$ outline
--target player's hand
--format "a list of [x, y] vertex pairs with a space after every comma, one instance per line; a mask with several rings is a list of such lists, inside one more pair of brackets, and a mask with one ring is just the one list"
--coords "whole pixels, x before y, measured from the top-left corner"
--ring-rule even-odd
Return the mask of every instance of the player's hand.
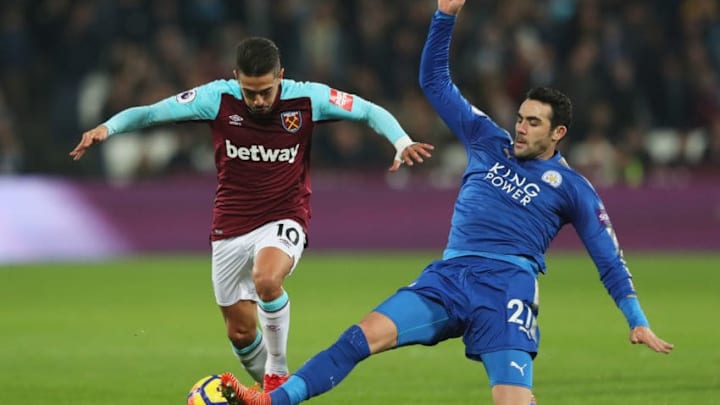
[[656, 352], [668, 354], [674, 347], [674, 345], [663, 340], [656, 336], [649, 327], [637, 326], [631, 330], [629, 338], [630, 338], [631, 343], [636, 344], [640, 343], [644, 344]]
[[453, 15], [457, 15], [465, 3], [465, 0], [438, 0], [438, 9], [442, 12], [446, 14]]
[[409, 166], [413, 166], [415, 162], [419, 163], [423, 163], [425, 158], [429, 158], [432, 156], [430, 151], [434, 150], [434, 146], [426, 143], [412, 143], [406, 147], [396, 155], [393, 164], [389, 169], [390, 172], [396, 172], [404, 162]]
[[108, 137], [108, 129], [105, 125], [101, 125], [97, 127], [84, 133], [83, 133], [81, 141], [79, 143], [69, 154], [75, 161], [79, 160], [84, 154], [86, 150], [92, 146], [93, 144], [98, 143], [105, 141]]

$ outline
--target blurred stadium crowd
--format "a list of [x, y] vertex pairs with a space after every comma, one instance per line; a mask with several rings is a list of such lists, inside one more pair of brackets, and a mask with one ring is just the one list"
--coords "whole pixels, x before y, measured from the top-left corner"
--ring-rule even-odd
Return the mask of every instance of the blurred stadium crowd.
[[[210, 131], [202, 124], [166, 126], [115, 138], [80, 162], [72, 162], [67, 155], [83, 132], [128, 106], [150, 103], [213, 79], [231, 77], [236, 42], [247, 35], [267, 35], [279, 44], [288, 79], [321, 81], [378, 103], [395, 114], [413, 138], [437, 145], [436, 158], [419, 170], [441, 184], [455, 184], [464, 164], [463, 151], [423, 98], [417, 83], [419, 57], [435, 0], [152, 0], [3, 0], [0, 6], [0, 173], [38, 173], [128, 181], [180, 173], [213, 173]], [[575, 106], [575, 122], [561, 148], [572, 164], [599, 186], [680, 181], [689, 174], [720, 174], [720, 3], [716, 0], [468, 0], [454, 37], [451, 63], [453, 78], [470, 101], [512, 132], [518, 105], [528, 88], [539, 85], [557, 86], [571, 96]], [[313, 142], [315, 172], [385, 168], [393, 155], [387, 141], [356, 124], [336, 123], [321, 127]]]

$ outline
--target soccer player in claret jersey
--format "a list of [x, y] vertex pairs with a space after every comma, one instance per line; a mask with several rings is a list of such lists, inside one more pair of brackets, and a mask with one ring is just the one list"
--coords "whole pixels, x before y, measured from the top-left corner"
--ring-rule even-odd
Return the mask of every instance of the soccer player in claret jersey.
[[[254, 37], [242, 41], [238, 46], [234, 79], [213, 81], [150, 105], [126, 109], [85, 134], [70, 155], [76, 161], [93, 145], [113, 135], [163, 123], [189, 121], [206, 121], [210, 126], [214, 142], [217, 183], [211, 233], [212, 257], [212, 279], [215, 296], [224, 318], [231, 347], [243, 366], [255, 381], [262, 382], [267, 393], [288, 378], [286, 354], [291, 304], [282, 283], [293, 271], [304, 250], [310, 213], [311, 187], [309, 173], [311, 135], [316, 125], [335, 120], [350, 120], [363, 122], [390, 141], [397, 151], [389, 171], [396, 172], [403, 162], [410, 166], [431, 156], [432, 145], [413, 142], [393, 116], [386, 110], [358, 96], [340, 91], [319, 83], [292, 81], [284, 78], [278, 48], [270, 39]], [[261, 330], [257, 330], [256, 319], [260, 321]]]
[[538, 274], [546, 272], [544, 257], [551, 241], [565, 224], [571, 223], [584, 243], [598, 270], [604, 286], [626, 318], [630, 328], [629, 341], [642, 344], [659, 353], [669, 353], [674, 347], [653, 334], [641, 307], [608, 216], [599, 196], [587, 180], [570, 168], [557, 150], [557, 144], [567, 133], [572, 114], [571, 101], [559, 91], [548, 88], [531, 89], [518, 109], [514, 139], [489, 117], [466, 100], [451, 80], [448, 60], [451, 34], [464, 0], [438, 0], [438, 9], [433, 17], [421, 59], [420, 82], [428, 100], [466, 148], [468, 162], [454, 210], [448, 242], [442, 259], [429, 264], [415, 281], [400, 289], [357, 324], [346, 330], [332, 346], [310, 359], [284, 384], [270, 394], [260, 393], [244, 386], [229, 372], [222, 375], [224, 394], [230, 404], [275, 405], [296, 404], [330, 390], [344, 379], [357, 363], [373, 354], [412, 344], [432, 345], [450, 338], [463, 337], [466, 358], [484, 363], [495, 405], [527, 405], [532, 403], [533, 359], [537, 353], [540, 334], [537, 324], [539, 303]]

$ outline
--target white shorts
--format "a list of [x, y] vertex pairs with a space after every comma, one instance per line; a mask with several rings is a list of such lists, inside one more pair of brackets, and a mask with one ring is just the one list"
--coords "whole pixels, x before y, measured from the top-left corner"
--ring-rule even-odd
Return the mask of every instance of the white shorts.
[[244, 235], [212, 242], [212, 278], [213, 288], [217, 304], [221, 306], [229, 306], [241, 300], [259, 301], [254, 284], [252, 274], [254, 259], [259, 250], [266, 247], [275, 247], [289, 255], [293, 260], [291, 274], [302, 255], [306, 241], [306, 236], [301, 225], [292, 220], [279, 220], [264, 225]]

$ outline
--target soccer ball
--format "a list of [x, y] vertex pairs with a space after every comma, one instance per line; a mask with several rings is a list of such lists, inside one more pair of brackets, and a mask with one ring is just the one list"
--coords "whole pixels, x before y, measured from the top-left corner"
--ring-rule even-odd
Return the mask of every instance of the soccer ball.
[[220, 390], [221, 388], [221, 380], [219, 375], [211, 375], [203, 378], [193, 385], [187, 397], [187, 405], [228, 405], [228, 403], [222, 395]]

